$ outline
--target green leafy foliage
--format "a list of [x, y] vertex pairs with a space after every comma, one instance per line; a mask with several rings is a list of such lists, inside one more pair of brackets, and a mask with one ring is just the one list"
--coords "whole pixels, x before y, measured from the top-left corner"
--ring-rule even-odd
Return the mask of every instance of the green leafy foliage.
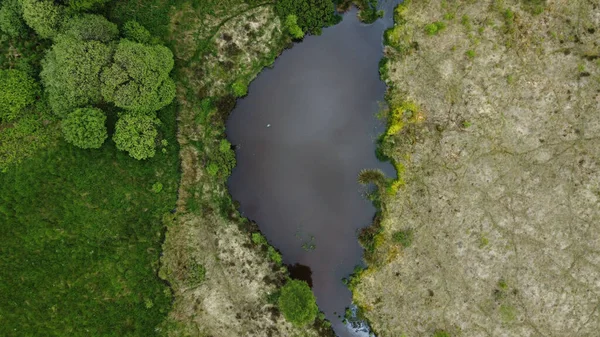
[[252, 241], [256, 244], [261, 246], [265, 245], [269, 244], [268, 243], [266, 239], [261, 233], [257, 232], [253, 233], [252, 234]]
[[308, 32], [312, 34], [320, 34], [323, 27], [336, 23], [339, 19], [335, 14], [333, 2], [330, 0], [280, 0], [275, 4], [275, 9], [278, 15], [284, 20], [290, 15], [295, 15], [297, 18], [297, 25], [301, 28], [303, 32]]
[[83, 41], [66, 36], [60, 36], [47, 54], [42, 63], [43, 70], [40, 74], [53, 111], [59, 116], [63, 117], [78, 107], [89, 106], [99, 103], [102, 99], [99, 74], [102, 68], [110, 63], [112, 52], [112, 47], [99, 41]]
[[37, 94], [39, 94], [39, 85], [29, 76], [23, 72], [18, 70], [8, 69], [10, 70], [0, 70], [0, 122], [9, 122], [14, 120], [22, 113], [23, 109], [34, 102]]
[[97, 41], [106, 42], [113, 40], [118, 36], [119, 32], [116, 24], [112, 23], [102, 16], [91, 14], [84, 14], [73, 17], [65, 23], [63, 28], [64, 34], [69, 36], [75, 39], [89, 41], [93, 40]]
[[105, 124], [106, 122], [106, 116], [102, 110], [95, 108], [80, 108], [69, 114], [62, 122], [62, 129], [65, 140], [70, 143], [76, 146], [84, 149], [93, 148], [100, 148], [108, 136]]
[[246, 96], [248, 91], [248, 87], [244, 81], [242, 80], [238, 80], [232, 84], [232, 88], [233, 92], [236, 97], [241, 97]]
[[191, 266], [188, 268], [186, 278], [187, 282], [191, 285], [195, 285], [196, 286], [200, 284], [205, 280], [206, 276], [206, 268], [202, 265], [198, 263], [194, 262], [192, 262]]
[[75, 11], [86, 11], [98, 9], [105, 5], [107, 3], [112, 0], [67, 0], [66, 2], [69, 8]]
[[160, 193], [161, 192], [163, 188], [163, 184], [161, 182], [157, 182], [152, 185], [152, 191], [156, 193]]
[[156, 127], [159, 122], [154, 116], [143, 114], [126, 113], [121, 115], [116, 124], [113, 139], [116, 145], [119, 150], [127, 151], [131, 157], [140, 160], [150, 158], [155, 155], [155, 141], [158, 134]]
[[302, 39], [304, 35], [304, 33], [300, 27], [297, 23], [297, 16], [293, 14], [291, 14], [286, 17], [285, 22], [285, 26], [287, 29], [289, 34], [295, 39]]
[[305, 281], [295, 280], [289, 280], [281, 289], [281, 294], [278, 300], [279, 307], [285, 318], [293, 324], [299, 326], [310, 324], [314, 321], [318, 313], [318, 309], [315, 298], [309, 286]]
[[433, 335], [433, 337], [451, 337], [449, 333], [444, 330], [436, 330]]
[[278, 265], [281, 265], [282, 263], [282, 258], [281, 254], [274, 248], [275, 247], [269, 246], [267, 252], [269, 259], [274, 262]]
[[441, 21], [437, 21], [426, 25], [424, 29], [427, 35], [436, 35], [440, 32], [446, 28], [446, 24]]
[[136, 21], [130, 20], [125, 23], [123, 27], [123, 33], [124, 37], [130, 40], [141, 43], [149, 43], [152, 37], [149, 31], [143, 26]]
[[17, 0], [4, 0], [0, 6], [0, 30], [6, 34], [12, 37], [17, 37], [23, 34], [26, 30], [26, 26], [22, 18], [23, 12], [22, 5], [21, 1]]
[[57, 5], [53, 0], [23, 0], [23, 17], [26, 23], [42, 38], [52, 38], [56, 36], [59, 31], [64, 15], [64, 10], [63, 6]]
[[148, 112], [155, 111], [171, 103], [175, 96], [175, 82], [168, 76], [174, 65], [173, 54], [169, 49], [160, 45], [146, 45], [125, 39], [119, 42], [114, 55], [112, 64], [104, 70], [101, 76], [101, 91], [106, 101], [113, 102], [116, 106], [124, 109], [142, 112]]
[[404, 229], [406, 230], [401, 230], [394, 233], [392, 239], [396, 242], [401, 244], [405, 248], [409, 247], [412, 243], [414, 235], [414, 231], [411, 229]]

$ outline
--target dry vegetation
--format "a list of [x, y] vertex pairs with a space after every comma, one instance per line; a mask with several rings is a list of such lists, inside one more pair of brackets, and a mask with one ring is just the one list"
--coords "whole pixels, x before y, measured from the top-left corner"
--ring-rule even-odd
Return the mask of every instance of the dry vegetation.
[[[396, 27], [388, 32], [386, 54], [389, 61], [381, 68], [389, 89], [390, 112], [400, 108], [399, 131], [391, 134], [382, 143], [382, 151], [400, 167], [399, 192], [382, 194], [382, 231], [375, 237], [376, 246], [369, 269], [353, 282], [354, 297], [379, 336], [430, 336], [446, 332], [451, 336], [597, 336], [600, 329], [600, 69], [600, 3], [591, 0], [505, 1], [413, 1], [396, 11]], [[413, 242], [405, 247], [393, 234], [410, 229]]]

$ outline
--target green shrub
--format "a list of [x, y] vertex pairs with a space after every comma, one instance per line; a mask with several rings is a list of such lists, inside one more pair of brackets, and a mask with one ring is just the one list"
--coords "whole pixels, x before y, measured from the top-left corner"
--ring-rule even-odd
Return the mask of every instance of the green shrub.
[[465, 55], [470, 59], [471, 59], [475, 58], [476, 54], [474, 50], [470, 49], [465, 52]]
[[96, 148], [100, 148], [108, 136], [105, 124], [106, 120], [106, 116], [102, 110], [95, 108], [80, 108], [82, 109], [77, 109], [67, 116], [62, 122], [62, 129], [65, 140], [70, 143], [78, 147], [85, 149]]
[[152, 185], [152, 191], [156, 193], [160, 193], [161, 192], [163, 188], [163, 184], [161, 182], [157, 182]]
[[426, 25], [425, 27], [425, 31], [427, 34], [428, 35], [436, 35], [446, 27], [446, 25], [445, 23], [440, 21], [437, 21]]
[[451, 337], [449, 333], [444, 330], [436, 330], [433, 335], [433, 337]]
[[260, 245], [265, 245], [268, 243], [266, 239], [261, 233], [257, 232], [253, 233], [252, 234], [252, 240], [255, 244]]
[[282, 258], [281, 254], [274, 248], [275, 247], [269, 246], [267, 251], [269, 259], [274, 262], [278, 265], [281, 265], [282, 263]]
[[152, 37], [150, 33], [146, 28], [136, 21], [130, 20], [125, 23], [123, 27], [123, 33], [124, 37], [130, 40], [141, 43], [149, 43]]
[[295, 39], [302, 39], [304, 35], [304, 33], [300, 27], [297, 23], [297, 16], [293, 14], [291, 14], [286, 17], [285, 24], [289, 34]]
[[186, 278], [188, 282], [192, 285], [198, 285], [204, 281], [206, 277], [206, 270], [204, 266], [200, 264], [193, 262], [187, 271], [187, 276]]
[[232, 84], [232, 88], [233, 92], [236, 97], [241, 97], [246, 96], [248, 91], [248, 87], [243, 80], [238, 80]]
[[9, 122], [15, 120], [22, 113], [23, 109], [34, 102], [37, 94], [39, 93], [39, 86], [35, 81], [35, 80], [23, 72], [16, 70], [10, 69], [8, 70], [0, 70], [0, 122]]
[[286, 319], [296, 326], [302, 326], [313, 323], [318, 313], [318, 308], [316, 304], [315, 298], [309, 286], [305, 281], [295, 280], [289, 280], [281, 289], [281, 294], [279, 298], [278, 303], [280, 309]]
[[207, 170], [207, 171], [211, 176], [215, 176], [218, 174], [219, 170], [219, 166], [215, 163], [212, 163], [212, 162], [208, 165]]
[[401, 230], [394, 233], [392, 237], [395, 242], [400, 243], [403, 247], [407, 248], [411, 245], [413, 240], [414, 232], [412, 229], [404, 229], [406, 230]]
[[121, 116], [116, 124], [113, 139], [116, 145], [117, 149], [127, 151], [131, 157], [140, 160], [150, 158], [155, 155], [155, 140], [158, 133], [156, 126], [159, 122], [154, 116], [141, 114], [126, 113]]

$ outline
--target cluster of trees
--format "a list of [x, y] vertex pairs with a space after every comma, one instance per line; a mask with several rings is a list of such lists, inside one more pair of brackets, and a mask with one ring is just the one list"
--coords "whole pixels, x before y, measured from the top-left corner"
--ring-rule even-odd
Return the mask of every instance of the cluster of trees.
[[17, 37], [26, 32], [28, 25], [40, 38], [51, 40], [52, 44], [41, 62], [40, 76], [43, 92], [32, 77], [16, 70], [4, 70], [0, 75], [0, 88], [6, 88], [0, 94], [0, 122], [12, 122], [37, 98], [47, 101], [52, 113], [60, 119], [65, 140], [81, 148], [100, 148], [107, 137], [105, 109], [119, 109], [119, 119], [116, 124], [113, 139], [118, 149], [126, 151], [136, 159], [151, 158], [155, 153], [155, 140], [158, 133], [156, 112], [172, 102], [175, 96], [175, 83], [169, 76], [174, 64], [172, 52], [166, 47], [159, 44], [144, 27], [134, 21], [125, 22], [120, 32], [116, 25], [102, 16], [83, 12], [100, 8], [109, 0], [4, 0], [0, 9], [0, 30], [8, 36]]
[[320, 34], [323, 27], [329, 26], [338, 23], [342, 18], [335, 13], [334, 3], [330, 0], [278, 0], [275, 6], [275, 9], [279, 17], [283, 19], [290, 34], [293, 38], [301, 38], [305, 33], [316, 34]]

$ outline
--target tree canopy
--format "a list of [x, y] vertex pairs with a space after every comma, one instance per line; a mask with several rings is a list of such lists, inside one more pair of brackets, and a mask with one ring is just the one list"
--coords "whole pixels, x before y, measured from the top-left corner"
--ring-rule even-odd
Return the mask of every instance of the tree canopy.
[[22, 7], [22, 3], [18, 0], [4, 0], [0, 7], [0, 30], [6, 34], [12, 37], [16, 37], [21, 35], [26, 31], [26, 27], [22, 19], [23, 11]]
[[15, 120], [26, 106], [32, 104], [35, 100], [36, 96], [39, 92], [39, 87], [35, 80], [23, 72], [16, 70], [11, 69], [7, 70], [0, 70], [0, 121], [7, 122]]
[[128, 39], [136, 42], [143, 43], [149, 43], [152, 37], [150, 33], [146, 28], [136, 21], [130, 20], [125, 23], [123, 27], [123, 36]]
[[100, 87], [100, 73], [103, 67], [109, 64], [113, 50], [111, 46], [98, 41], [83, 41], [67, 36], [62, 35], [57, 38], [55, 43], [42, 62], [42, 70], [40, 74], [47, 93], [52, 110], [59, 116], [65, 116], [76, 108], [96, 104], [100, 102], [102, 98]]
[[159, 45], [147, 45], [122, 38], [117, 47], [113, 59], [113, 63], [103, 71], [101, 77], [102, 93], [106, 101], [114, 103], [118, 107], [129, 110], [141, 112], [156, 111], [171, 103], [175, 96], [175, 85], [169, 74], [174, 64], [172, 52], [166, 47]]
[[119, 32], [116, 24], [109, 21], [103, 16], [91, 14], [84, 14], [73, 17], [65, 23], [63, 30], [65, 35], [77, 39], [87, 41], [96, 40], [94, 41], [108, 42], [113, 40], [118, 36]]
[[105, 124], [106, 120], [106, 116], [102, 110], [95, 108], [80, 108], [69, 114], [62, 122], [62, 130], [66, 141], [76, 146], [84, 149], [93, 148], [100, 148], [106, 139], [107, 137], [107, 133]]
[[113, 138], [119, 150], [127, 151], [131, 157], [140, 160], [150, 158], [155, 155], [155, 140], [158, 134], [156, 126], [159, 122], [153, 115], [130, 113], [124, 113], [119, 119], [116, 124], [115, 131]]
[[[297, 19], [297, 25], [301, 28], [303, 32], [308, 32], [312, 34], [320, 34], [323, 27], [336, 23], [337, 18], [336, 18], [334, 6], [332, 0], [280, 0], [276, 3], [275, 7], [277, 14], [285, 21], [289, 15], [295, 15]], [[291, 34], [299, 35], [300, 34], [296, 31]]]
[[22, 0], [23, 10], [23, 17], [26, 23], [42, 38], [53, 38], [58, 32], [64, 16], [64, 10], [63, 6], [57, 5], [51, 0]]
[[305, 325], [313, 322], [318, 314], [318, 309], [315, 298], [309, 286], [305, 281], [295, 280], [289, 280], [281, 289], [281, 294], [278, 301], [279, 307], [286, 319], [292, 323], [299, 326]]

